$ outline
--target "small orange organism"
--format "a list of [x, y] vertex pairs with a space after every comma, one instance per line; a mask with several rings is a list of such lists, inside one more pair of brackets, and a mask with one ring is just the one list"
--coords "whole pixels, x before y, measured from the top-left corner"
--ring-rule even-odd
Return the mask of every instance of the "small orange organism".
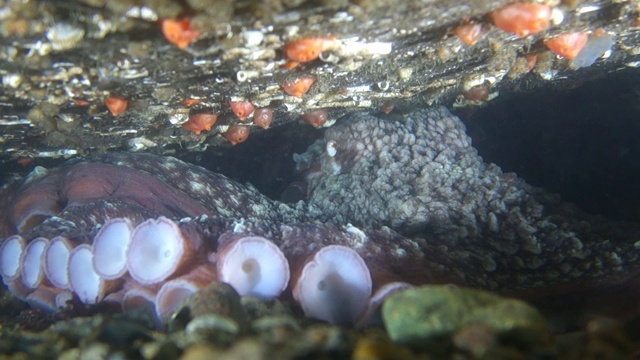
[[461, 40], [461, 41], [467, 45], [472, 46], [481, 38], [482, 34], [482, 24], [464, 24], [466, 25], [461, 25], [455, 28], [454, 32]]
[[109, 97], [104, 100], [104, 102], [107, 107], [112, 114], [112, 115], [116, 117], [122, 113], [127, 109], [128, 105], [128, 100], [118, 97]]
[[385, 100], [380, 106], [380, 111], [381, 111], [386, 114], [389, 114], [395, 107], [395, 105], [393, 101], [391, 100]]
[[287, 43], [284, 48], [286, 56], [291, 60], [298, 62], [307, 62], [312, 61], [318, 58], [321, 52], [329, 49], [335, 46], [337, 42], [335, 37], [305, 37]]
[[18, 164], [24, 167], [28, 166], [32, 163], [34, 159], [29, 157], [21, 157], [16, 160], [16, 161]]
[[586, 44], [589, 36], [583, 32], [573, 32], [559, 35], [551, 38], [546, 41], [545, 44], [548, 49], [559, 55], [571, 60], [575, 59]]
[[307, 77], [298, 78], [294, 80], [285, 82], [281, 84], [282, 88], [288, 94], [300, 98], [309, 90], [316, 80], [314, 77], [307, 76]]
[[551, 7], [547, 5], [534, 3], [513, 3], [504, 6], [494, 11], [490, 15], [495, 25], [505, 31], [513, 33], [520, 37], [524, 37], [528, 35], [537, 33], [549, 27], [552, 11]]
[[191, 28], [191, 19], [165, 19], [161, 21], [162, 31], [166, 39], [171, 43], [177, 46], [181, 49], [187, 48], [191, 42], [198, 38], [201, 33], [192, 29]]
[[250, 131], [249, 126], [235, 125], [231, 125], [225, 133], [222, 134], [224, 138], [228, 140], [233, 145], [243, 142], [248, 138]]
[[527, 64], [527, 72], [531, 71], [535, 66], [537, 62], [537, 55], [535, 54], [530, 54], [526, 56]]
[[217, 120], [217, 114], [205, 113], [200, 113], [196, 114], [190, 114], [188, 121], [183, 124], [182, 127], [187, 130], [191, 131], [198, 135], [203, 131], [210, 131]]
[[249, 101], [230, 101], [229, 104], [232, 110], [239, 120], [244, 121], [254, 110], [253, 104]]
[[488, 99], [490, 90], [489, 86], [486, 82], [485, 84], [481, 84], [474, 86], [467, 90], [462, 92], [464, 97], [477, 103], [481, 102]]
[[254, 124], [264, 129], [268, 129], [272, 122], [273, 114], [273, 109], [269, 107], [260, 108], [256, 109], [253, 116]]
[[198, 104], [203, 100], [199, 99], [193, 98], [189, 98], [184, 100], [179, 104], [189, 107]]
[[303, 114], [303, 120], [307, 123], [317, 128], [323, 126], [326, 122], [328, 118], [328, 114], [327, 110], [321, 109], [313, 110], [307, 112]]

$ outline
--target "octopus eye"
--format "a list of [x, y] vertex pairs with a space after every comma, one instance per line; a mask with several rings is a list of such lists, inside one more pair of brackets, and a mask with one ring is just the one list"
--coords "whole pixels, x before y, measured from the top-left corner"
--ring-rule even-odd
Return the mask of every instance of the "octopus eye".
[[230, 106], [232, 110], [239, 120], [243, 121], [254, 111], [254, 107], [252, 103], [248, 101], [230, 101]]
[[251, 129], [247, 126], [233, 125], [228, 128], [228, 129], [223, 135], [226, 139], [234, 145], [245, 141], [248, 137]]
[[545, 44], [551, 51], [566, 58], [571, 60], [576, 58], [577, 56], [587, 43], [588, 35], [583, 32], [574, 32], [559, 35], [547, 40]]

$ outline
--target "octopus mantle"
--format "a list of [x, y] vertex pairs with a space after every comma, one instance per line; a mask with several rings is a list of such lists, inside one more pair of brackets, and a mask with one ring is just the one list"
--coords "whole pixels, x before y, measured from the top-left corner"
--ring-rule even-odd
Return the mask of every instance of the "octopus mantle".
[[[277, 296], [281, 291], [292, 294], [308, 315], [334, 322], [351, 322], [383, 298], [388, 290], [422, 283], [451, 283], [514, 293], [588, 291], [614, 285], [624, 286], [637, 276], [639, 226], [619, 223], [586, 214], [492, 164], [485, 164], [472, 145], [462, 122], [443, 108], [422, 110], [390, 121], [362, 113], [348, 116], [326, 131], [324, 140], [311, 146], [307, 152], [296, 156], [297, 166], [307, 183], [308, 200], [292, 206], [269, 199], [253, 188], [173, 158], [137, 153], [107, 154], [72, 160], [56, 169], [34, 171], [30, 176], [4, 190], [0, 202], [0, 258], [4, 281], [13, 293], [40, 307], [55, 308], [74, 296], [90, 303], [101, 301], [122, 301], [123, 293], [132, 292], [153, 303], [165, 284], [181, 279], [195, 292], [202, 282], [194, 279], [203, 274], [205, 280], [227, 280], [225, 273], [265, 271], [258, 278], [287, 270], [273, 281], [286, 281], [270, 293], [253, 293], [241, 285], [233, 285], [242, 293], [267, 297]], [[91, 257], [98, 258], [98, 239], [114, 221], [128, 230], [121, 252], [125, 258], [145, 231], [183, 239], [176, 265], [167, 273], [144, 284], [134, 272], [131, 259], [117, 260], [127, 262], [116, 276], [93, 279], [101, 290], [86, 298], [68, 286], [56, 287], [48, 275], [59, 267], [65, 267], [66, 277], [72, 279], [76, 270], [92, 272]], [[308, 288], [360, 289], [368, 299], [377, 290], [367, 304], [351, 298], [340, 300], [360, 304], [348, 315], [328, 308], [329, 315], [318, 314], [316, 300], [304, 304], [302, 279], [310, 267], [322, 268], [321, 262], [338, 264]], [[266, 270], [277, 258], [260, 263], [261, 253], [272, 249], [264, 243], [253, 259], [227, 266], [230, 245], [267, 239], [285, 257], [283, 270]], [[74, 248], [83, 247], [85, 255], [70, 262], [84, 263], [85, 270], [77, 270], [67, 261], [60, 265], [48, 264], [47, 253], [56, 239], [64, 239], [68, 253], [81, 253]], [[353, 270], [363, 261], [367, 270], [357, 280], [340, 273], [340, 266], [348, 267], [346, 259], [355, 259]], [[329, 249], [349, 250], [337, 260], [328, 260]], [[326, 290], [325, 299], [335, 299], [336, 291]], [[370, 276], [369, 285], [354, 284]], [[148, 230], [157, 223], [165, 224], [158, 230]]]

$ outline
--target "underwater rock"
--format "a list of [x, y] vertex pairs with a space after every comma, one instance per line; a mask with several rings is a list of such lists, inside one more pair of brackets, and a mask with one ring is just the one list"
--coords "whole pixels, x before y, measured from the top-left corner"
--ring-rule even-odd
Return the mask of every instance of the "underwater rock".
[[511, 344], [516, 344], [523, 350], [552, 354], [555, 350], [550, 331], [543, 316], [533, 307], [519, 300], [505, 298], [488, 292], [446, 285], [424, 286], [397, 292], [390, 296], [383, 305], [382, 311], [385, 327], [392, 341], [411, 345], [418, 348], [442, 348], [441, 342], [452, 342], [452, 336], [465, 327], [482, 325], [490, 329], [498, 339], [507, 340]]
[[170, 328], [175, 329], [179, 329], [189, 325], [196, 319], [203, 316], [214, 315], [227, 317], [231, 321], [236, 323], [239, 330], [244, 331], [248, 329], [249, 324], [248, 316], [241, 303], [240, 297], [234, 289], [228, 284], [216, 282], [212, 283], [187, 297], [172, 315], [170, 321]]

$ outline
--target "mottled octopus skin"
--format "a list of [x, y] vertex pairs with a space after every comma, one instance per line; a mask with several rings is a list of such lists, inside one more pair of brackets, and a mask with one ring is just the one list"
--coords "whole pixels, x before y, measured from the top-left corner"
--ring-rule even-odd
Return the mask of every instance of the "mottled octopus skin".
[[[42, 216], [47, 217], [66, 212], [85, 212], [108, 211], [108, 207], [91, 206], [99, 202], [106, 202], [105, 205], [121, 202], [126, 204], [126, 208], [139, 207], [144, 211], [177, 219], [194, 216], [215, 214], [222, 217], [235, 219], [253, 217], [276, 220], [277, 212], [273, 209], [282, 205], [274, 203], [251, 187], [245, 187], [219, 174], [212, 173], [203, 168], [185, 163], [174, 158], [143, 154], [104, 154], [70, 161], [58, 168], [41, 173], [34, 172], [22, 183], [5, 190], [0, 201], [0, 237], [6, 237], [12, 234], [27, 232], [34, 222], [40, 221]], [[93, 225], [103, 223], [104, 217], [97, 220]], [[118, 217], [106, 214], [105, 218]], [[286, 209], [283, 214], [288, 217]]]
[[131, 153], [98, 155], [74, 160], [45, 173], [37, 172], [5, 190], [0, 199], [0, 239], [19, 233], [28, 239], [64, 235], [78, 242], [91, 242], [100, 225], [114, 217], [127, 217], [136, 225], [147, 219], [162, 216], [177, 220], [186, 233], [199, 234], [202, 247], [182, 275], [208, 260], [206, 255], [224, 241], [243, 235], [258, 235], [272, 240], [284, 253], [293, 267], [322, 247], [334, 244], [349, 246], [361, 255], [371, 272], [375, 288], [392, 281], [402, 281], [414, 284], [433, 283], [451, 283], [504, 291], [520, 292], [541, 289], [590, 289], [606, 283], [617, 284], [637, 277], [640, 232], [637, 225], [624, 225], [588, 215], [537, 188], [528, 185], [514, 174], [504, 173], [495, 164], [485, 164], [473, 147], [461, 121], [443, 108], [435, 108], [388, 120], [361, 113], [347, 116], [326, 131], [324, 141], [316, 143], [306, 154], [297, 157], [301, 170], [307, 169], [309, 192], [307, 203], [293, 207], [268, 199], [253, 188], [241, 185], [223, 176], [170, 157]]
[[[315, 144], [306, 155], [298, 156], [300, 168], [314, 169], [309, 186], [308, 214], [324, 222], [349, 223], [362, 228], [376, 228], [387, 226], [433, 246], [442, 246], [449, 249], [446, 255], [459, 271], [466, 272], [464, 283], [489, 289], [518, 290], [549, 287], [578, 281], [588, 283], [617, 281], [631, 278], [638, 270], [640, 230], [638, 226], [607, 221], [599, 217], [587, 215], [569, 204], [560, 202], [559, 198], [527, 184], [512, 173], [503, 173], [497, 165], [485, 163], [472, 146], [463, 123], [444, 107], [418, 111], [399, 119], [385, 120], [363, 113], [348, 116], [325, 132], [324, 142]], [[329, 144], [334, 155], [325, 150]]]

